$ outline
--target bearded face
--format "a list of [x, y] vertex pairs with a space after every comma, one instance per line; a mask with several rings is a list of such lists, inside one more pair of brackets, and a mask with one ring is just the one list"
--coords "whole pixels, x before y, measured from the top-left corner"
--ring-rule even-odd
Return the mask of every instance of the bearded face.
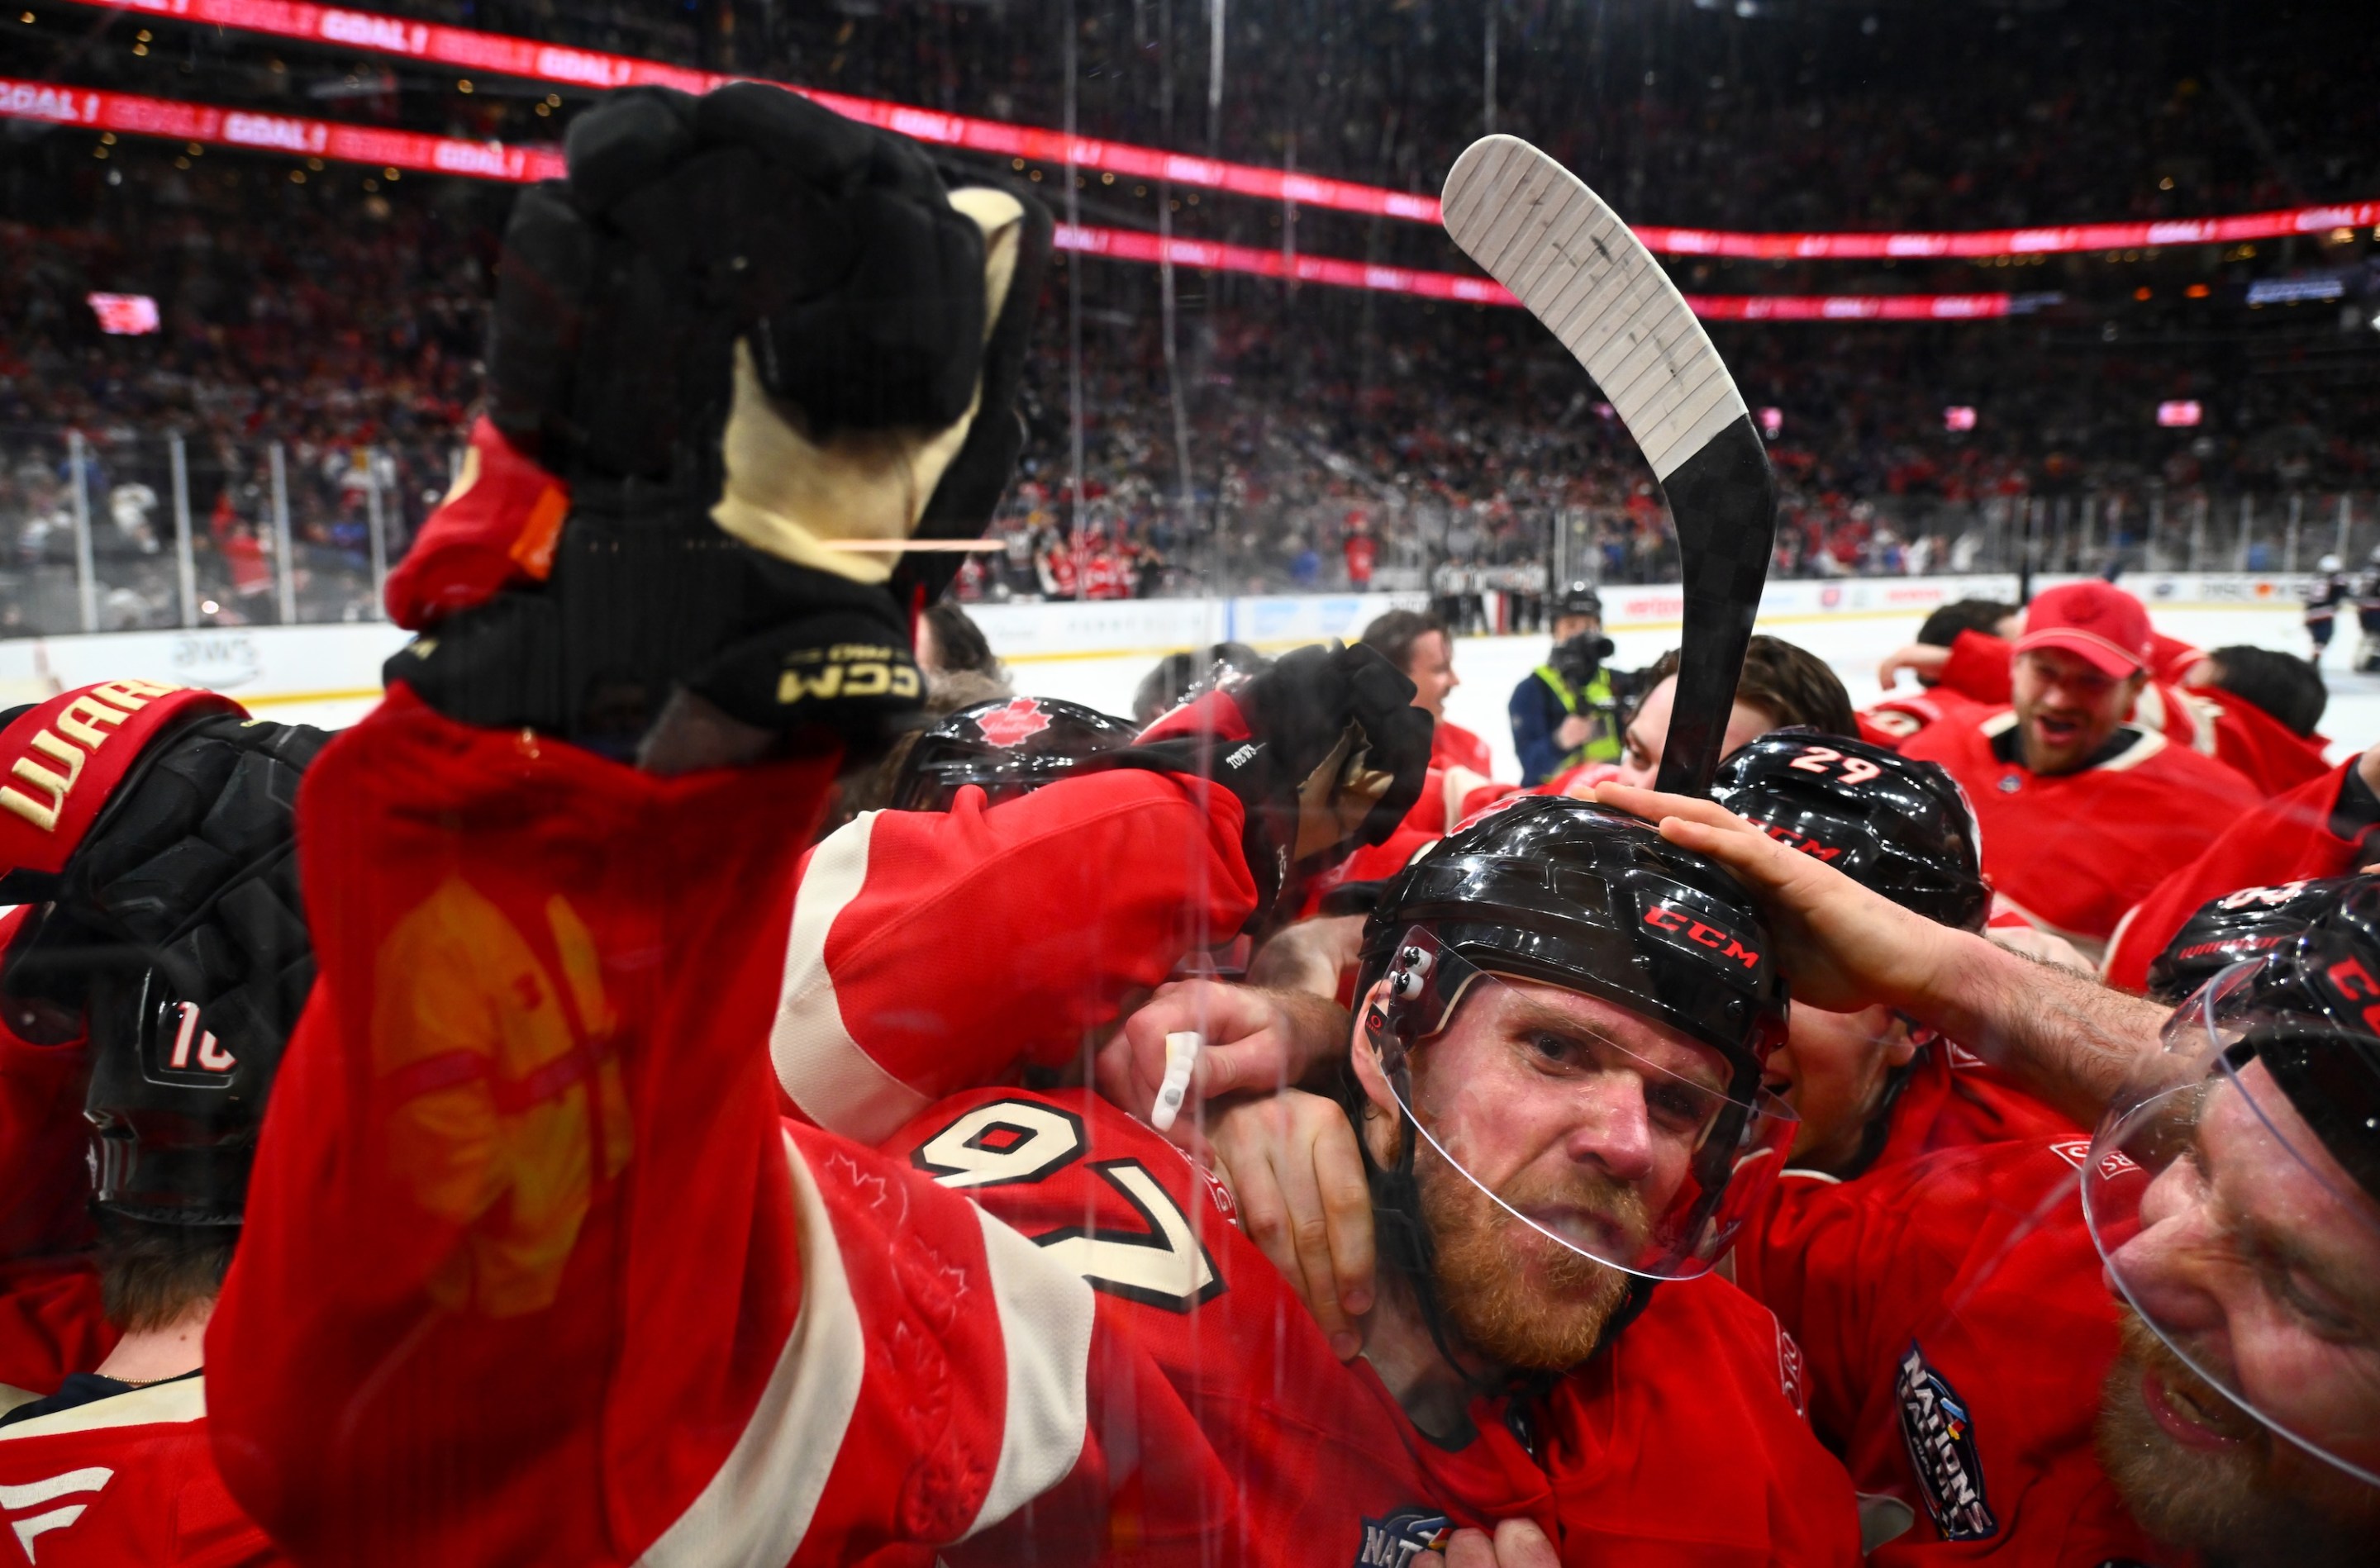
[[2103, 1388], [2096, 1445], [2108, 1478], [2143, 1529], [2165, 1540], [2232, 1562], [2306, 1568], [2372, 1563], [2380, 1530], [2380, 1490], [2365, 1486], [2276, 1435], [2204, 1381], [2127, 1307], [2119, 1319], [2121, 1351]]
[[[1492, 1200], [1423, 1141], [1416, 1152], [1415, 1174], [1435, 1256], [1435, 1282], [1447, 1316], [1470, 1347], [1504, 1367], [1556, 1370], [1577, 1365], [1594, 1353], [1609, 1322], [1626, 1298], [1629, 1276], [1543, 1235]], [[1566, 1191], [1535, 1190], [1550, 1184], [1526, 1179], [1498, 1195], [1524, 1213], [1555, 1205], [1589, 1207], [1602, 1212], [1613, 1227], [1642, 1234], [1645, 1224], [1642, 1200], [1624, 1185], [1586, 1173]]]

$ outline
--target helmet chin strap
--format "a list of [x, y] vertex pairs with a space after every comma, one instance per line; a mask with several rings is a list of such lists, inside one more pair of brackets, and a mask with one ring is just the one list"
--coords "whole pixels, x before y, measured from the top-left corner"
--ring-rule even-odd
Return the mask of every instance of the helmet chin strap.
[[[1536, 1445], [1520, 1413], [1521, 1403], [1549, 1389], [1563, 1372], [1560, 1369], [1505, 1368], [1485, 1374], [1471, 1371], [1454, 1347], [1455, 1331], [1448, 1321], [1435, 1276], [1435, 1247], [1423, 1207], [1415, 1167], [1417, 1150], [1426, 1135], [1415, 1116], [1409, 1062], [1412, 1049], [1428, 1035], [1415, 1030], [1424, 996], [1436, 995], [1436, 986], [1392, 980], [1390, 1000], [1367, 1002], [1363, 1017], [1364, 1041], [1356, 1049], [1372, 1048], [1397, 1104], [1398, 1150], [1393, 1166], [1383, 1166], [1376, 1160], [1366, 1135], [1366, 1116], [1374, 1105], [1353, 1069], [1342, 1076], [1341, 1103], [1351, 1122], [1367, 1180], [1379, 1259], [1407, 1284], [1435, 1349], [1464, 1385], [1481, 1395], [1512, 1394], [1515, 1434], [1535, 1455]], [[1599, 1334], [1595, 1354], [1598, 1357], [1648, 1304], [1656, 1280], [1631, 1273], [1625, 1297]], [[1450, 1019], [1459, 994], [1438, 1010], [1433, 1034]]]

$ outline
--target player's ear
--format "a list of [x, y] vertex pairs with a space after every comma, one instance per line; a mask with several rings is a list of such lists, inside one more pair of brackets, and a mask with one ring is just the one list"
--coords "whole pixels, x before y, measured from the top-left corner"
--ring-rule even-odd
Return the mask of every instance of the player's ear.
[[1355, 1008], [1351, 1059], [1355, 1077], [1372, 1104], [1389, 1116], [1391, 1126], [1400, 1113], [1397, 1101], [1389, 1082], [1383, 1055], [1402, 1048], [1392, 1038], [1388, 1015], [1390, 990], [1385, 975], [1368, 989]]

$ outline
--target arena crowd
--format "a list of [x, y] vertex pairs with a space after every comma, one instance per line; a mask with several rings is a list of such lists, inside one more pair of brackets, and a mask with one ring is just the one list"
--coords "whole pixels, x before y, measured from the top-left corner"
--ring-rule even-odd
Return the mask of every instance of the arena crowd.
[[[1026, 182], [986, 177], [763, 85], [620, 92], [579, 120], [568, 180], [522, 194], [485, 292], [490, 335], [457, 479], [388, 573], [384, 611], [410, 633], [376, 709], [338, 735], [250, 716], [226, 694], [128, 676], [0, 715], [0, 1514], [40, 1564], [993, 1563], [1925, 1564], [1973, 1561], [2227, 1568], [2368, 1562], [2380, 1534], [2380, 751], [2328, 761], [2318, 670], [2273, 649], [2188, 646], [2106, 580], [1946, 607], [1888, 667], [1892, 694], [1864, 712], [1806, 649], [1715, 625], [1645, 669], [1615, 670], [1591, 582], [1544, 594], [1548, 654], [1510, 702], [1526, 779], [1492, 778], [1488, 746], [1444, 718], [1456, 628], [1416, 610], [1384, 615], [1353, 645], [1180, 649], [1151, 669], [1129, 718], [1020, 691], [952, 591], [966, 545], [1022, 508], [1046, 508], [1052, 214]], [[1398, 450], [1391, 400], [1338, 436], [1455, 495], [1524, 488], [1487, 414]]]

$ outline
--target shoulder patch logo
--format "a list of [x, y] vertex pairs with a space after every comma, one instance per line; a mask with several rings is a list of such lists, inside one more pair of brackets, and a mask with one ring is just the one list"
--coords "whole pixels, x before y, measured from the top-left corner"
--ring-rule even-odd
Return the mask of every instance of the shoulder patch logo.
[[1050, 720], [1035, 698], [1018, 696], [1004, 706], [978, 716], [974, 722], [985, 740], [1002, 747], [1013, 746], [1050, 728]]
[[1449, 1516], [1420, 1507], [1409, 1506], [1394, 1510], [1381, 1519], [1362, 1518], [1362, 1539], [1350, 1568], [1406, 1568], [1423, 1552], [1441, 1554], [1453, 1529]]
[[1779, 1380], [1782, 1391], [1798, 1416], [1807, 1420], [1808, 1417], [1806, 1364], [1803, 1352], [1790, 1333], [1779, 1322], [1776, 1329]]
[[1998, 1534], [1998, 1526], [1987, 1504], [1971, 1412], [1949, 1384], [1927, 1364], [1913, 1340], [1900, 1363], [1895, 1382], [1904, 1441], [1928, 1511], [1946, 1541], [1983, 1540]]

